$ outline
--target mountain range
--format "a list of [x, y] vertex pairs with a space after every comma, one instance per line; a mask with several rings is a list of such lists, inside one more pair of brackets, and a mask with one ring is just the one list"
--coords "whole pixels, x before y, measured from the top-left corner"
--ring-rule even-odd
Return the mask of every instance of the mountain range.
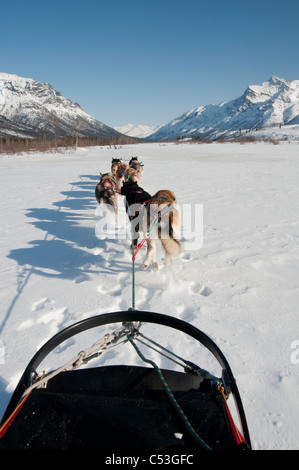
[[150, 141], [160, 141], [192, 138], [215, 139], [232, 137], [249, 132], [261, 137], [265, 129], [274, 129], [283, 128], [286, 136], [295, 135], [299, 140], [299, 80], [291, 81], [273, 76], [267, 81], [259, 85], [250, 85], [241, 96], [233, 100], [220, 103], [201, 106], [186, 112], [164, 125], [155, 127], [129, 124], [127, 126], [112, 128], [95, 119], [82, 110], [81, 106], [64, 97], [49, 84], [11, 74], [0, 73], [0, 138], [6, 137], [29, 138], [73, 136], [104, 138], [113, 138], [125, 135]]
[[162, 126], [155, 132], [147, 137], [148, 140], [172, 140], [182, 138], [201, 138], [210, 139], [225, 138], [238, 135], [244, 130], [249, 131], [257, 129], [299, 124], [299, 80], [291, 81], [273, 76], [261, 85], [248, 86], [243, 95], [233, 100], [199, 107], [184, 113], [167, 124]]
[[0, 73], [0, 137], [30, 138], [72, 136], [77, 135], [82, 137], [111, 138], [122, 135], [114, 129], [95, 119], [82, 110], [78, 103], [74, 103], [70, 100], [64, 97], [48, 83], [41, 83], [32, 79], [4, 73]]

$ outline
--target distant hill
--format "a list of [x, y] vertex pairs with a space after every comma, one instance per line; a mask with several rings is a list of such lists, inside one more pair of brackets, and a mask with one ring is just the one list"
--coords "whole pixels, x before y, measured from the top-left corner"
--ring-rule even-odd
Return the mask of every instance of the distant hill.
[[121, 127], [115, 127], [115, 131], [116, 130], [122, 134], [132, 137], [141, 138], [145, 138], [157, 131], [161, 126], [154, 126], [140, 125], [128, 124]]

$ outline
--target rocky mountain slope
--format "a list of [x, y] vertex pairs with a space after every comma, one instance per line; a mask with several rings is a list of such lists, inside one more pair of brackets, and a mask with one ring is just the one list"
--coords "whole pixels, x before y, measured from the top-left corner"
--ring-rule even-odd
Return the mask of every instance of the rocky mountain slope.
[[79, 104], [75, 103], [64, 97], [49, 84], [45, 83], [41, 83], [35, 80], [4, 73], [0, 73], [0, 137], [13, 137], [30, 138], [71, 136], [78, 135], [84, 137], [96, 137], [100, 138], [105, 137], [116, 137], [120, 135], [116, 130], [93, 118], [82, 110]]
[[213, 138], [226, 137], [237, 135], [242, 131], [247, 130], [254, 130], [266, 127], [269, 127], [299, 124], [299, 80], [289, 81], [285, 79], [272, 76], [269, 80], [261, 85], [252, 85], [247, 88], [242, 96], [230, 101], [198, 107], [183, 114], [162, 127], [148, 137], [149, 140], [166, 140], [193, 137]]

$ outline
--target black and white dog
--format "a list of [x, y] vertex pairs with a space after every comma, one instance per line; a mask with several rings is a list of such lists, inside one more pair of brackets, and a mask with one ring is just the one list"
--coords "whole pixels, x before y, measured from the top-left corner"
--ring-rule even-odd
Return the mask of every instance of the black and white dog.
[[135, 247], [138, 243], [139, 233], [139, 223], [133, 224], [133, 220], [137, 218], [142, 208], [147, 204], [151, 197], [152, 196], [137, 184], [139, 183], [129, 180], [123, 183], [121, 190], [121, 194], [125, 197], [125, 201], [126, 211], [128, 215], [129, 219], [131, 223], [132, 233], [132, 241]]

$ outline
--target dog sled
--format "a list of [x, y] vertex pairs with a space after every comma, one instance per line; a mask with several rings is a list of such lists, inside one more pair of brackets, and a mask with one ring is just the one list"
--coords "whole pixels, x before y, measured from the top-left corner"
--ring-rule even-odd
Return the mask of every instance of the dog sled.
[[[0, 450], [96, 450], [104, 453], [122, 451], [127, 453], [153, 451], [179, 454], [204, 450], [251, 450], [251, 443], [245, 414], [235, 379], [227, 360], [219, 348], [205, 333], [184, 321], [167, 315], [130, 309], [126, 311], [107, 313], [85, 319], [68, 327], [55, 335], [35, 354], [25, 370], [12, 396], [2, 420], [0, 428]], [[55, 362], [82, 333], [90, 341], [92, 336], [97, 340], [66, 362], [45, 372], [42, 366], [49, 356], [54, 355]], [[202, 366], [202, 355], [207, 353], [220, 369], [219, 377]], [[184, 357], [190, 350], [190, 342], [194, 343], [198, 351], [194, 357]], [[155, 332], [167, 342], [165, 346], [153, 339]], [[235, 416], [229, 403], [234, 398]], [[118, 355], [129, 362], [119, 364]], [[184, 342], [177, 336], [184, 336]], [[162, 333], [169, 330], [169, 335]]]

